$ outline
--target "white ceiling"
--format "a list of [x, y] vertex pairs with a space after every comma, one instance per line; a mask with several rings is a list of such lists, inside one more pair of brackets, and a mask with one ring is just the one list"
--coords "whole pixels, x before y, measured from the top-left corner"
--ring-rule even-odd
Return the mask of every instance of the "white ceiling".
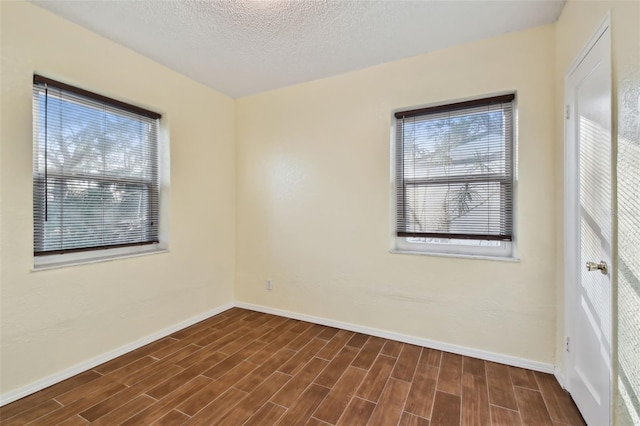
[[554, 22], [562, 10], [564, 0], [471, 0], [465, 1], [445, 0], [195, 0], [32, 0], [38, 5], [132, 49], [234, 98], [330, 76], [432, 51], [479, 39]]

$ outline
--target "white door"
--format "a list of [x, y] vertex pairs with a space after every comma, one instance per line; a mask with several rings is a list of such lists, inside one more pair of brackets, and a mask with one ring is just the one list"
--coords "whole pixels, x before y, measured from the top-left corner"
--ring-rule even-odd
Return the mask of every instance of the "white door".
[[566, 207], [565, 227], [567, 246], [565, 257], [567, 296], [567, 388], [587, 423], [593, 426], [610, 425], [612, 347], [612, 180], [611, 99], [611, 67], [610, 26], [607, 18], [565, 78], [566, 130]]

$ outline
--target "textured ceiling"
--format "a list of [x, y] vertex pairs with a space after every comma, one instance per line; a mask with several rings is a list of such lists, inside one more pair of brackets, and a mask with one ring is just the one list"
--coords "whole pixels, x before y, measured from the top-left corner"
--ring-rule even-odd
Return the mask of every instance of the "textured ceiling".
[[508, 1], [484, 0], [457, 1], [405, 0], [148, 0], [125, 1], [120, 0], [33, 0], [36, 4], [134, 50], [234, 98], [338, 74], [475, 40], [554, 22], [560, 14], [565, 0], [542, 1], [512, 0]]

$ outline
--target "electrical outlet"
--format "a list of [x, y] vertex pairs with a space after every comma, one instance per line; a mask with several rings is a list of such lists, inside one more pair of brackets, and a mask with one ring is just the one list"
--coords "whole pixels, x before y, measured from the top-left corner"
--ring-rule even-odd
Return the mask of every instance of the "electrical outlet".
[[273, 290], [273, 283], [272, 279], [267, 279], [266, 282], [266, 289], [270, 291]]

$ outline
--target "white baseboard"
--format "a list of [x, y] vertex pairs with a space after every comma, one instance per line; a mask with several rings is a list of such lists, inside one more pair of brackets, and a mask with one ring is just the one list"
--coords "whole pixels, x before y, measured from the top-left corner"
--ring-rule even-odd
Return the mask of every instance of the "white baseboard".
[[563, 372], [556, 366], [553, 373], [556, 379], [562, 388], [566, 390], [566, 386], [565, 379]]
[[179, 323], [109, 352], [98, 356], [57, 373], [20, 388], [10, 391], [4, 394], [0, 395], [0, 406], [3, 406], [54, 384], [91, 369], [97, 366], [166, 336], [223, 312], [234, 307], [234, 303], [230, 302], [216, 308], [193, 317]]
[[554, 374], [559, 383], [564, 387], [564, 377], [560, 371], [552, 365], [522, 358], [495, 353], [402, 334], [354, 324], [294, 312], [241, 302], [225, 304], [167, 328], [141, 339], [37, 381], [25, 386], [0, 395], [0, 407], [5, 405], [90, 369], [124, 354], [225, 311], [235, 306], [241, 308], [309, 322], [375, 336], [402, 342], [500, 363], [547, 373]]
[[290, 318], [346, 330], [352, 331], [425, 347], [499, 363], [546, 373], [554, 374], [555, 370], [552, 364], [543, 363], [527, 359], [480, 350], [407, 335], [349, 323], [273, 308], [241, 302], [235, 302], [235, 306], [241, 308]]

